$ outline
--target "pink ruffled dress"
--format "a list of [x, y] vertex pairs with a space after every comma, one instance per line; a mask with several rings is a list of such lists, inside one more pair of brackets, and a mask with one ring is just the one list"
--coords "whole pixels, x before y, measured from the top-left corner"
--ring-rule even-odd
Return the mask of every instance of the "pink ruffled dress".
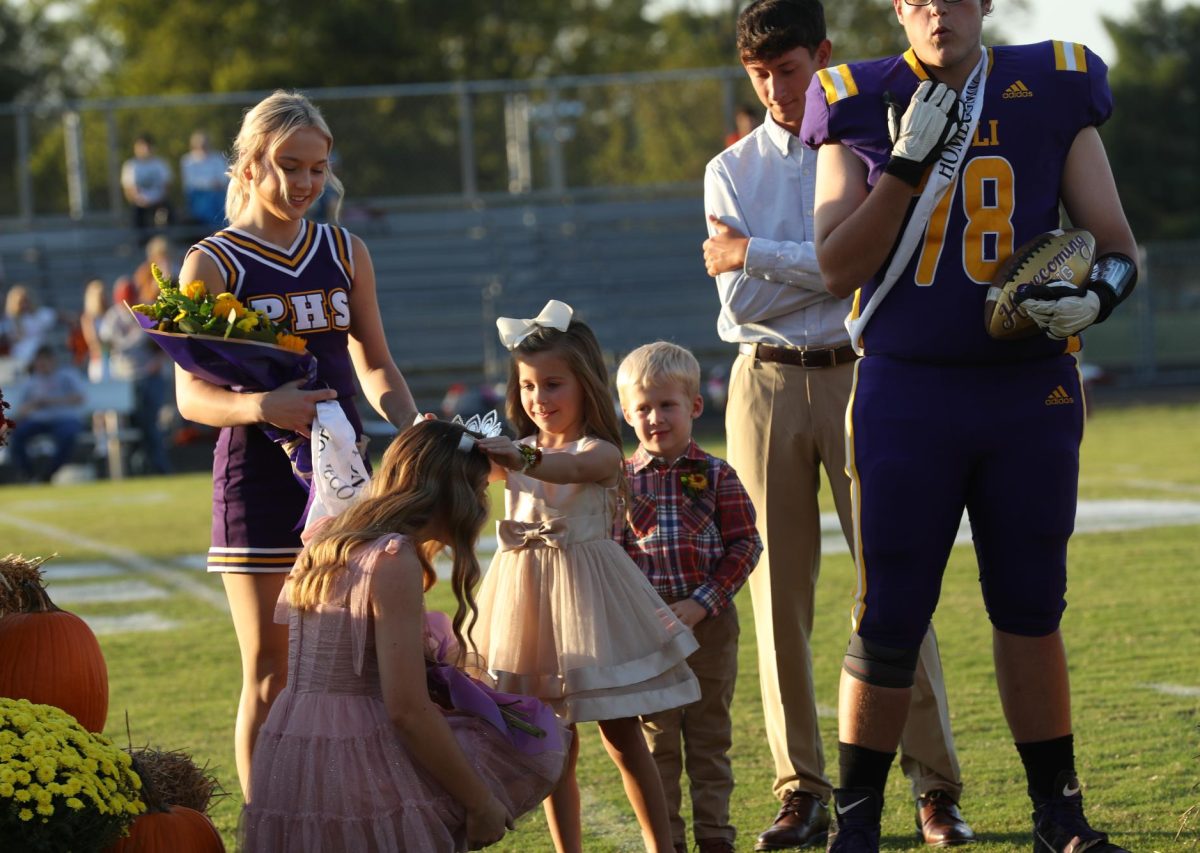
[[[410, 755], [382, 700], [370, 600], [371, 578], [383, 554], [411, 546], [403, 536], [389, 534], [359, 549], [335, 585], [327, 603], [302, 612], [288, 607], [282, 599], [275, 620], [289, 622], [288, 684], [277, 698], [259, 734], [253, 756], [251, 801], [242, 813], [242, 849], [256, 853], [303, 853], [420, 851], [426, 853], [466, 850], [465, 809]], [[431, 661], [427, 680], [459, 710], [446, 710], [447, 720], [470, 763], [514, 818], [537, 806], [554, 788], [562, 772], [569, 737], [546, 706], [527, 697], [502, 695], [453, 668]], [[441, 613], [427, 618], [427, 654], [449, 652], [448, 621]], [[504, 715], [515, 711], [546, 734], [538, 737], [504, 725]]]

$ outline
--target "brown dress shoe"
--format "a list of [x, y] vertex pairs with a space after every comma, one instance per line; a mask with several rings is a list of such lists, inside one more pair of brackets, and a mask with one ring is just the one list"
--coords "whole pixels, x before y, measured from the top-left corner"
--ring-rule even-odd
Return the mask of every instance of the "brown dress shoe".
[[918, 798], [917, 802], [916, 821], [918, 835], [931, 847], [940, 847], [966, 844], [975, 841], [975, 835], [962, 816], [955, 802], [947, 792], [936, 790]]
[[785, 795], [780, 809], [772, 825], [758, 836], [754, 851], [790, 850], [823, 844], [827, 837], [830, 821], [828, 809], [815, 794], [799, 791], [788, 791]]
[[733, 843], [725, 839], [697, 839], [696, 843], [698, 853], [735, 853], [735, 849]]

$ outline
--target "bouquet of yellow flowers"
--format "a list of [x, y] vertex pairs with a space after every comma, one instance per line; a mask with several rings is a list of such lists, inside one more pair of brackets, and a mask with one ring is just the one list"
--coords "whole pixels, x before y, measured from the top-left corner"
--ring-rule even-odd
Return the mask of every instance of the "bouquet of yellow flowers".
[[[160, 291], [154, 303], [129, 307], [145, 332], [185, 371], [213, 384], [241, 392], [268, 392], [290, 381], [301, 380], [304, 389], [317, 388], [317, 357], [308, 351], [304, 338], [292, 334], [287, 327], [269, 318], [265, 313], [246, 306], [230, 291], [212, 295], [202, 280], [179, 285], [167, 278], [155, 264], [151, 269]], [[308, 490], [311, 485], [312, 466], [309, 441], [297, 433], [264, 424], [260, 428], [287, 453], [297, 480]]]
[[265, 313], [243, 305], [232, 292], [210, 294], [204, 282], [196, 281], [180, 286], [168, 279], [155, 264], [151, 271], [159, 287], [159, 295], [153, 303], [134, 305], [130, 309], [142, 327], [170, 357], [186, 371], [214, 384], [240, 391], [269, 391], [289, 381], [304, 379], [310, 388], [316, 377], [316, 357], [307, 352], [306, 340], [291, 333], [287, 327], [270, 319]]
[[146, 809], [140, 795], [141, 781], [132, 769], [132, 758], [102, 735], [87, 732], [70, 715], [54, 706], [35, 704], [23, 699], [0, 698], [0, 849], [28, 853], [51, 853], [99, 851], [118, 839], [133, 820]]
[[179, 286], [165, 276], [157, 265], [151, 264], [151, 271], [160, 291], [154, 303], [134, 305], [131, 310], [153, 321], [152, 329], [161, 332], [211, 336], [227, 339], [256, 341], [276, 345], [297, 353], [304, 353], [307, 347], [303, 338], [293, 335], [287, 327], [271, 320], [264, 312], [246, 307], [230, 292], [210, 294], [204, 282], [198, 280]]

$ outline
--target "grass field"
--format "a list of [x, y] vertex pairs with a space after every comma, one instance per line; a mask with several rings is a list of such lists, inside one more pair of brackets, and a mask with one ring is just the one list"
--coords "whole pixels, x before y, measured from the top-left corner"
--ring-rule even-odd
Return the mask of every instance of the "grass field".
[[[1200, 816], [1187, 821], [1184, 814], [1200, 801], [1200, 582], [1200, 402], [1100, 410], [1088, 421], [1080, 497], [1101, 512], [1092, 532], [1078, 532], [1071, 545], [1071, 577], [1064, 627], [1072, 673], [1078, 762], [1092, 821], [1135, 852], [1200, 849]], [[238, 654], [219, 580], [196, 567], [207, 546], [210, 478], [206, 474], [73, 485], [0, 487], [0, 533], [4, 552], [60, 555], [46, 567], [58, 603], [84, 616], [97, 630], [108, 662], [112, 694], [106, 734], [125, 745], [127, 714], [133, 743], [186, 750], [214, 771], [228, 792], [238, 791], [232, 753], [232, 729], [239, 684]], [[961, 807], [981, 838], [979, 853], [1029, 849], [1029, 821], [1023, 774], [1000, 713], [990, 659], [990, 630], [982, 608], [971, 549], [957, 546], [952, 556], [936, 618], [966, 789]], [[732, 815], [742, 834], [737, 849], [752, 850], [753, 838], [774, 816], [771, 763], [763, 736], [749, 595], [739, 597], [742, 629], [733, 757], [737, 784]], [[847, 633], [852, 561], [843, 551], [826, 556], [818, 592], [814, 663], [827, 757], [836, 758], [834, 709], [838, 671]], [[638, 835], [614, 768], [602, 751], [594, 726], [583, 725], [580, 774], [589, 852], [639, 850]], [[918, 849], [906, 781], [896, 768], [889, 782], [884, 820], [885, 849]], [[552, 849], [540, 814], [534, 814], [496, 849], [529, 853]], [[212, 814], [232, 851], [240, 798], [234, 794], [216, 803]], [[1036, 436], [1031, 438], [1029, 512], [1037, 513]], [[452, 609], [448, 591], [440, 585], [430, 594], [430, 607]]]

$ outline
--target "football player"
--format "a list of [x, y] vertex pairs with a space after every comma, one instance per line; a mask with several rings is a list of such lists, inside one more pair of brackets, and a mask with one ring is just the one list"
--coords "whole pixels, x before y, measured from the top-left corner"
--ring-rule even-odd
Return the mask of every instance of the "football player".
[[[901, 56], [824, 69], [809, 88], [801, 138], [819, 148], [815, 208], [817, 255], [827, 288], [837, 296], [856, 294], [847, 327], [861, 353], [848, 412], [848, 468], [853, 484], [859, 580], [839, 699], [840, 788], [834, 791], [838, 829], [831, 851], [878, 850], [882, 790], [908, 707], [917, 650], [937, 603], [943, 572], [964, 507], [969, 515], [987, 612], [992, 624], [995, 667], [1002, 706], [1027, 775], [1036, 851], [1121, 851], [1087, 823], [1075, 769], [1067, 668], [1060, 626], [1066, 583], [1066, 552], [1075, 514], [1084, 405], [1076, 362], [1077, 332], [1105, 318], [1136, 284], [1136, 248], [1097, 129], [1112, 109], [1104, 62], [1082, 45], [1064, 42], [985, 48], [981, 43], [982, 18], [992, 11], [993, 0], [893, 0], [893, 8], [911, 47]], [[1026, 310], [1046, 333], [1014, 342], [991, 339], [983, 324], [985, 293], [998, 267], [1017, 245], [1060, 224], [1060, 201], [1072, 223], [1093, 233], [1099, 257], [1083, 287], [1046, 284], [1024, 293]], [[1033, 467], [1021, 437], [1036, 436], [1040, 453]], [[1028, 509], [1031, 486], [1038, 493], [1037, 511]]]

